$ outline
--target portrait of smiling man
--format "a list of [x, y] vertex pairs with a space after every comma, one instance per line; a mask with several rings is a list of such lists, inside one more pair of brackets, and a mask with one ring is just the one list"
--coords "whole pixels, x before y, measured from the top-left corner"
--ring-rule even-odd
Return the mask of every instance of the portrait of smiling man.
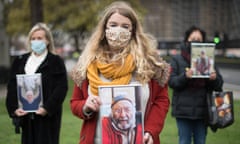
[[136, 112], [135, 107], [133, 102], [125, 96], [121, 95], [117, 95], [119, 96], [114, 97], [111, 106], [111, 112], [109, 116], [110, 117], [104, 117], [102, 120], [102, 140], [103, 144], [108, 144], [112, 143], [117, 144], [130, 144], [141, 143], [142, 139], [142, 128], [141, 123], [136, 123]]

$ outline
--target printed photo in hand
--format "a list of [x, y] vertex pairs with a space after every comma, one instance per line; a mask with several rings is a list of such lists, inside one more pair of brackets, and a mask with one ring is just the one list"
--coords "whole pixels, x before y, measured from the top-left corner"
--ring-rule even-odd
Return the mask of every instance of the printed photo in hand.
[[143, 120], [141, 108], [141, 99], [142, 89], [141, 85], [125, 85], [99, 86], [99, 95], [101, 99], [102, 103], [100, 110], [101, 131], [102, 137], [102, 144], [131, 144], [142, 143], [143, 135]]
[[212, 71], [213, 72], [214, 70], [214, 58], [215, 44], [213, 43], [201, 43], [195, 42], [197, 43], [191, 43], [191, 68], [193, 71], [193, 78], [209, 78]]
[[41, 74], [39, 73], [35, 74], [30, 74], [32, 75], [22, 74], [16, 75], [17, 81], [17, 94], [19, 107], [28, 112], [33, 112], [37, 111], [39, 107], [43, 104], [42, 89], [42, 87]]

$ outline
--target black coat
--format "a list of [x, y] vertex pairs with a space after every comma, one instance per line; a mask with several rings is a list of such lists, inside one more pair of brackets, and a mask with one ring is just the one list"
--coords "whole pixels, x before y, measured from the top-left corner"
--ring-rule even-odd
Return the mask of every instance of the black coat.
[[223, 85], [223, 81], [222, 77], [219, 72], [219, 71], [216, 66], [215, 68], [217, 76], [215, 80], [210, 81], [209, 79], [203, 78], [194, 78], [190, 79], [186, 78], [185, 73], [185, 69], [190, 67], [190, 63], [188, 59], [182, 55], [176, 55], [178, 56], [173, 56], [170, 63], [171, 63], [172, 70], [169, 81], [169, 87], [173, 89], [172, 104], [172, 116], [176, 117], [177, 118], [198, 119], [202, 119], [206, 118], [207, 114], [207, 102], [206, 98], [207, 94], [207, 91], [217, 90], [221, 90]]
[[[42, 63], [37, 70], [36, 73], [41, 73], [42, 75], [43, 104], [43, 108], [44, 107], [48, 113], [46, 116], [40, 116], [33, 113], [28, 114], [21, 118], [22, 140], [22, 144], [59, 144], [59, 137], [61, 124], [62, 110], [62, 104], [65, 98], [67, 91], [68, 87], [67, 74], [65, 66], [63, 60], [59, 56], [51, 54], [49, 51], [46, 58]], [[7, 93], [6, 105], [10, 118], [16, 118], [14, 111], [18, 108], [17, 97], [16, 74], [25, 74], [24, 68], [30, 53], [17, 57], [16, 57], [12, 65], [9, 83], [8, 82]]]

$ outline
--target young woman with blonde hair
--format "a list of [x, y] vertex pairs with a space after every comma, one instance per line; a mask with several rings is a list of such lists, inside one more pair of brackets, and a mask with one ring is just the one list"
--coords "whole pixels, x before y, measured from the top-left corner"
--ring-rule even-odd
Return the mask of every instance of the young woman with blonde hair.
[[121, 85], [134, 83], [138, 83], [142, 84], [143, 94], [142, 100], [144, 104], [142, 108], [144, 116], [144, 135], [143, 142], [150, 144], [160, 144], [159, 135], [163, 127], [165, 118], [168, 111], [169, 106], [168, 89], [167, 82], [169, 75], [169, 65], [157, 54], [156, 49], [157, 46], [156, 41], [153, 37], [144, 32], [137, 15], [131, 6], [124, 2], [114, 2], [106, 8], [95, 30], [89, 40], [84, 50], [72, 72], [72, 77], [75, 83], [71, 103], [71, 108], [74, 115], [84, 120], [81, 132], [80, 140], [80, 144], [99, 143], [101, 134], [99, 130], [100, 124], [98, 117], [99, 108], [101, 104], [101, 100], [98, 96], [98, 86], [105, 85]]

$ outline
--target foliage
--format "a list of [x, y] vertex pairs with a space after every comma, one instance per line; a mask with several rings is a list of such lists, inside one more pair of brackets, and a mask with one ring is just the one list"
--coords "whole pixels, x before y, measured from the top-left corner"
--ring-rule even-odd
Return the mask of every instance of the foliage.
[[[44, 22], [50, 25], [53, 30], [57, 30], [58, 29], [62, 30], [66, 32], [72, 32], [77, 33], [90, 32], [96, 24], [97, 19], [100, 13], [106, 5], [110, 4], [113, 0], [70, 0], [72, 1], [66, 0], [51, 0], [53, 1], [46, 0], [42, 0], [43, 4]], [[31, 26], [30, 11], [29, 5], [29, 0], [13, 0], [12, 3], [5, 3], [5, 10], [6, 20], [5, 20], [7, 32], [10, 36], [21, 34], [26, 34], [29, 30]], [[140, 0], [127, 0], [142, 14], [144, 10], [140, 3]]]
[[29, 5], [29, 1], [27, 0], [16, 0], [12, 3], [7, 3], [5, 6], [5, 17], [6, 15], [5, 21], [6, 29], [7, 33], [11, 35], [14, 34], [24, 33], [28, 31], [30, 27], [30, 10], [28, 6]]

